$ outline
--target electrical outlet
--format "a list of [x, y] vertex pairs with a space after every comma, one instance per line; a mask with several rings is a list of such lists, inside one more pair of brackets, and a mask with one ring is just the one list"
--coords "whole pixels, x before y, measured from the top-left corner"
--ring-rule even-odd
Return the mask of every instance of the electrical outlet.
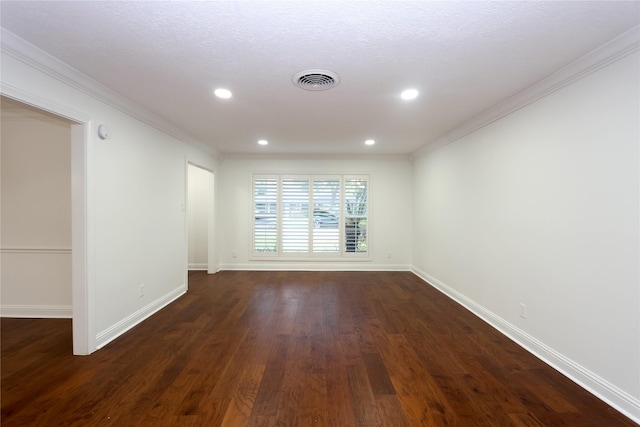
[[387, 259], [390, 259], [391, 257], [391, 252], [387, 252], [386, 255]]
[[232, 256], [233, 258], [237, 258], [237, 250], [233, 250], [232, 252]]
[[139, 287], [139, 297], [143, 297], [144, 295], [144, 286], [146, 285], [142, 284]]
[[526, 319], [526, 314], [527, 316], [526, 309], [526, 305], [524, 303], [520, 303], [520, 317], [524, 319]]

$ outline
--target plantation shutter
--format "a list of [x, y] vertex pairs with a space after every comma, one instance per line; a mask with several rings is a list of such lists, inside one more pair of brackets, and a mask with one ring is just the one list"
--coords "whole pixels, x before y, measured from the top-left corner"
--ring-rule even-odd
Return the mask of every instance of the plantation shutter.
[[309, 190], [310, 186], [308, 177], [284, 177], [282, 180], [282, 252], [290, 254], [302, 253], [307, 254], [309, 251]]
[[252, 232], [253, 256], [257, 257], [301, 259], [335, 259], [344, 257], [368, 259], [369, 255], [368, 223], [369, 202], [368, 198], [369, 184], [368, 175], [302, 175], [254, 174], [252, 178], [253, 184], [253, 227]]
[[340, 203], [341, 194], [340, 189], [341, 185], [339, 177], [316, 177], [313, 181], [313, 243], [312, 248], [314, 253], [340, 253]]
[[274, 177], [254, 177], [254, 253], [275, 254], [278, 250], [278, 179]]
[[368, 180], [363, 177], [346, 177], [344, 189], [345, 194], [344, 198], [345, 206], [345, 251], [348, 253], [360, 253], [367, 252], [368, 248], [367, 231], [368, 207]]

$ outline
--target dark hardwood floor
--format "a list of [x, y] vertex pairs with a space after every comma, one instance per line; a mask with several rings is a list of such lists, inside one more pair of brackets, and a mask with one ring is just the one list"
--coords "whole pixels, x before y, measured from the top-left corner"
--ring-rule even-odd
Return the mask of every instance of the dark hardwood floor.
[[1, 319], [1, 426], [332, 426], [631, 426], [635, 424], [525, 351], [412, 274], [401, 272], [225, 272], [210, 276], [203, 273], [191, 273], [188, 294], [91, 356], [72, 356], [71, 320]]

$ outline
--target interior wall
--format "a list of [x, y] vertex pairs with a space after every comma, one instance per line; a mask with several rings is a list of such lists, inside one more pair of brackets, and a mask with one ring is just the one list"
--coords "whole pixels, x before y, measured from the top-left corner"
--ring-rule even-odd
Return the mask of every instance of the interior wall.
[[[47, 69], [61, 69], [65, 67], [48, 57], [33, 55], [44, 62], [44, 66], [33, 67], [31, 60], [24, 61], [19, 56], [2, 50], [2, 91], [9, 89], [20, 99], [29, 98], [54, 110], [72, 111], [87, 119], [88, 138], [86, 142], [86, 185], [87, 261], [90, 352], [107, 343], [186, 292], [187, 266], [186, 191], [187, 161], [193, 161], [213, 169], [216, 160], [211, 156], [113, 106], [83, 87], [71, 85]], [[106, 140], [99, 139], [96, 131], [98, 124], [108, 124], [112, 135]]]
[[0, 141], [2, 155], [1, 162], [1, 262], [3, 266], [1, 276], [1, 306], [2, 316], [21, 317], [71, 317], [71, 126], [68, 121], [3, 101], [2, 106]]
[[640, 420], [639, 154], [639, 57], [637, 51], [473, 133], [415, 160], [414, 174], [414, 217], [413, 264], [420, 275], [455, 297], [600, 394], [617, 402], [619, 407]]
[[[289, 158], [256, 158], [226, 157], [219, 167], [216, 194], [218, 195], [219, 255], [221, 269], [393, 269], [410, 270], [412, 231], [411, 233], [412, 185], [411, 165], [408, 158], [353, 159]], [[252, 242], [251, 235], [253, 214], [251, 177], [253, 173], [314, 174], [370, 174], [369, 213], [369, 237], [370, 259], [364, 262], [352, 261], [307, 261], [251, 260]]]
[[188, 217], [188, 261], [189, 269], [194, 270], [208, 270], [209, 220], [210, 213], [209, 208], [210, 199], [213, 195], [213, 191], [211, 179], [211, 172], [192, 165], [188, 165], [188, 203], [187, 207]]

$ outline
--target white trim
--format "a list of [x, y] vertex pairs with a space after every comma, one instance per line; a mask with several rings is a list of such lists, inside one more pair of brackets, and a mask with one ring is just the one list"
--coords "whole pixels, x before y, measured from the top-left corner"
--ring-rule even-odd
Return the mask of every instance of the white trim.
[[70, 255], [72, 252], [71, 248], [35, 248], [1, 248], [0, 253], [26, 254], [59, 254]]
[[208, 237], [207, 270], [209, 274], [215, 273], [215, 265], [217, 261], [217, 252], [216, 237], [217, 233], [216, 222], [216, 215], [215, 211], [216, 205], [216, 180], [215, 171], [211, 171], [208, 177], [209, 181], [209, 186], [210, 192], [207, 203], [208, 213], [208, 223], [207, 225]]
[[248, 258], [249, 261], [262, 262], [281, 262], [296, 263], [300, 262], [317, 263], [346, 263], [351, 262], [360, 263], [362, 262], [369, 263], [373, 262], [369, 252], [344, 252], [341, 258], [338, 253], [334, 252], [330, 253], [322, 253], [318, 252], [312, 256], [305, 254], [298, 256], [294, 254], [288, 254], [284, 256], [280, 256], [267, 253], [265, 255], [253, 254]]
[[97, 349], [101, 348], [142, 322], [186, 293], [186, 285], [183, 284], [179, 287], [154, 301], [101, 332], [96, 337]]
[[437, 148], [459, 139], [524, 107], [580, 79], [640, 49], [640, 26], [636, 26], [543, 79], [488, 109], [460, 126], [437, 139], [426, 144], [411, 154], [412, 158], [423, 156]]
[[73, 317], [73, 355], [88, 355], [96, 350], [94, 313], [95, 313], [94, 295], [95, 273], [95, 188], [93, 176], [94, 166], [94, 141], [91, 137], [93, 130], [93, 120], [87, 120], [82, 125], [71, 125], [71, 153], [72, 231], [72, 295]]
[[91, 121], [91, 117], [72, 108], [48, 100], [12, 84], [2, 81], [0, 88], [0, 93], [4, 96], [32, 106], [68, 120], [81, 124], [87, 124]]
[[187, 154], [185, 153], [184, 177], [183, 200], [182, 204], [183, 218], [183, 225], [184, 255], [184, 264], [186, 267], [183, 272], [183, 280], [187, 287], [189, 282], [188, 277], [190, 268], [189, 259], [189, 163]]
[[191, 270], [208, 270], [208, 264], [206, 263], [189, 263], [188, 265], [188, 269]]
[[11, 305], [4, 305], [0, 306], [0, 317], [11, 318], [72, 318], [72, 307], [65, 305], [60, 306], [56, 305], [25, 305], [13, 304]]
[[185, 142], [215, 157], [219, 157], [218, 151], [214, 148], [181, 129], [103, 85], [51, 55], [31, 44], [5, 29], [1, 28], [0, 39], [3, 52], [35, 69], [48, 75], [130, 116], [159, 130]]
[[393, 264], [351, 263], [349, 263], [350, 260], [343, 260], [347, 262], [320, 262], [315, 261], [311, 262], [279, 262], [274, 260], [264, 262], [258, 261], [249, 263], [227, 264], [221, 264], [217, 266], [217, 271], [226, 270], [251, 271], [412, 271], [411, 265]]
[[586, 390], [636, 422], [640, 424], [640, 399], [634, 397], [552, 348], [502, 318], [436, 278], [414, 267], [412, 271], [427, 283], [467, 309], [523, 348], [567, 377]]

